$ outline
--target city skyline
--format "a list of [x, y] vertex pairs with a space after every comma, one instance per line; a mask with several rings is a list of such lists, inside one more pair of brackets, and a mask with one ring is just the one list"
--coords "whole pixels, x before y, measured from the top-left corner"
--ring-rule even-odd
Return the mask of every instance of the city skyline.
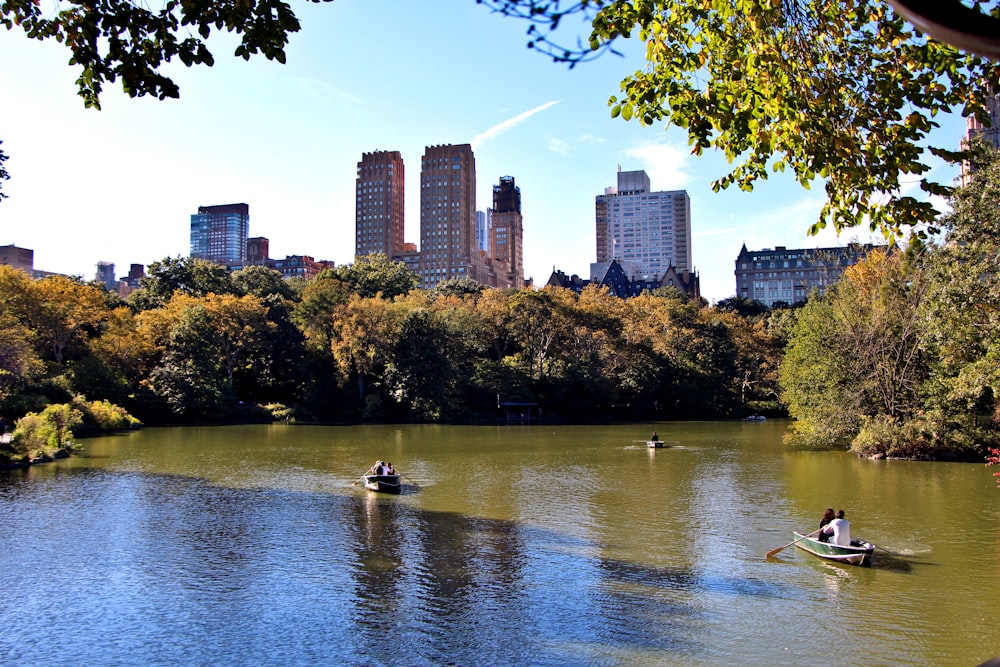
[[[66, 66], [67, 52], [56, 42], [34, 42], [15, 32], [0, 31], [0, 59], [19, 64], [0, 72], [6, 104], [0, 106], [0, 134], [11, 178], [3, 187], [9, 198], [0, 203], [0, 243], [35, 249], [36, 268], [90, 277], [101, 260], [121, 267], [189, 254], [189, 214], [205, 203], [246, 202], [254, 209], [252, 235], [270, 238], [272, 257], [306, 254], [341, 264], [353, 261], [355, 186], [358, 155], [388, 149], [413, 157], [431, 143], [471, 143], [477, 159], [477, 210], [488, 208], [493, 186], [502, 176], [513, 176], [523, 191], [523, 260], [525, 276], [542, 285], [554, 269], [586, 276], [594, 259], [594, 198], [610, 186], [616, 169], [647, 171], [657, 190], [686, 190], [691, 198], [692, 268], [701, 276], [702, 292], [710, 302], [735, 295], [733, 261], [742, 246], [813, 248], [883, 240], [860, 226], [837, 238], [829, 229], [816, 238], [806, 235], [824, 202], [822, 182], [805, 191], [786, 174], [776, 174], [749, 194], [735, 189], [713, 194], [710, 181], [728, 173], [725, 156], [712, 152], [692, 157], [684, 132], [611, 119], [607, 101], [623, 76], [642, 66], [641, 44], [622, 44], [623, 58], [608, 55], [570, 70], [524, 48], [526, 24], [492, 14], [471, 0], [455, 0], [433, 17], [412, 3], [398, 3], [390, 13], [376, 3], [341, 2], [295, 8], [304, 29], [291, 37], [286, 65], [255, 58], [248, 63], [231, 55], [235, 43], [230, 35], [212, 36], [215, 67], [166, 67], [181, 88], [181, 100], [128, 99], [115, 84], [106, 87], [100, 112], [86, 109], [75, 91], [76, 69]], [[939, 114], [947, 141], [957, 145], [964, 133], [964, 119]], [[404, 218], [419, 220], [418, 197], [409, 196]], [[410, 168], [404, 189], [419, 193], [419, 172]]]

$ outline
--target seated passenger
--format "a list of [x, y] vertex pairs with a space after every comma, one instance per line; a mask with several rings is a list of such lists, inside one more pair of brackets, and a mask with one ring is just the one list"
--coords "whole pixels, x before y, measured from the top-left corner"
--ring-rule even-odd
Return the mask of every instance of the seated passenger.
[[845, 514], [842, 509], [837, 512], [836, 517], [832, 520], [824, 527], [822, 532], [831, 535], [829, 542], [840, 546], [851, 546], [850, 526], [849, 522], [844, 518]]

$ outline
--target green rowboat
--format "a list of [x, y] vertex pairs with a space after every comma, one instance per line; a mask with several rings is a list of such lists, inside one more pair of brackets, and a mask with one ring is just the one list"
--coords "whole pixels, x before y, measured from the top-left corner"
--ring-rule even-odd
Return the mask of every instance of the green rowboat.
[[793, 532], [795, 546], [824, 559], [864, 566], [870, 566], [875, 545], [859, 539], [852, 540], [850, 546], [843, 546], [821, 541], [798, 532]]

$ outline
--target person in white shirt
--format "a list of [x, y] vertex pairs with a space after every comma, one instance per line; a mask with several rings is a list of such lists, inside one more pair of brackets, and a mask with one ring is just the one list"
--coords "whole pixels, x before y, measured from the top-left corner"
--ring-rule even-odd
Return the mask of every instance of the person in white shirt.
[[831, 536], [828, 542], [841, 546], [850, 546], [851, 542], [850, 529], [850, 523], [844, 518], [846, 513], [842, 509], [837, 512], [836, 517], [827, 524], [822, 530], [823, 533]]

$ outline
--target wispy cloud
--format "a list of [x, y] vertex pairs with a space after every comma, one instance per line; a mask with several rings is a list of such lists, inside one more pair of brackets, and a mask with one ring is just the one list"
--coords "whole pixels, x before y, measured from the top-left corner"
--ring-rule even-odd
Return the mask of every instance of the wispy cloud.
[[503, 133], [519, 124], [532, 116], [553, 106], [559, 103], [559, 100], [554, 100], [546, 103], [497, 124], [476, 136], [471, 143], [473, 150], [478, 149], [481, 144]]
[[311, 78], [303, 77], [296, 77], [293, 83], [294, 88], [308, 98], [313, 99], [330, 98], [353, 104], [360, 104], [364, 101], [359, 97], [345, 91], [339, 89], [323, 81]]
[[569, 156], [572, 151], [568, 142], [560, 139], [550, 138], [548, 141], [548, 149], [552, 152], [565, 156]]

